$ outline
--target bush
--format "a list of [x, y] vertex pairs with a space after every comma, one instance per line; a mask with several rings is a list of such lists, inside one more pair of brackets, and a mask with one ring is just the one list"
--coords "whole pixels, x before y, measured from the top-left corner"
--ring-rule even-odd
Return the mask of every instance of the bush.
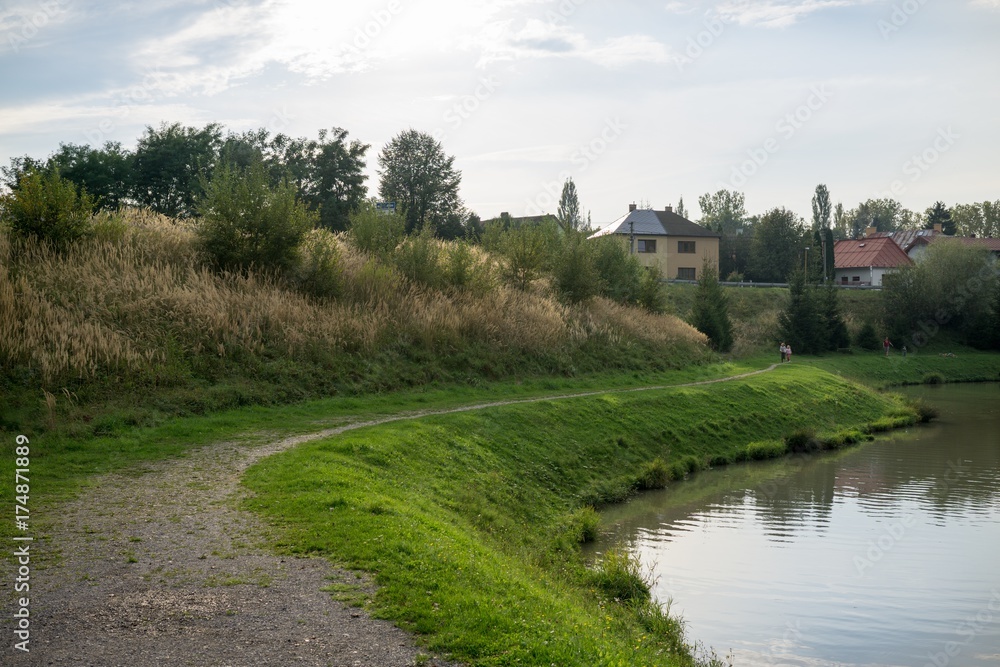
[[622, 304], [631, 304], [639, 301], [642, 288], [643, 276], [642, 266], [634, 256], [629, 254], [626, 246], [621, 239], [610, 236], [604, 236], [586, 242], [594, 248], [594, 264], [599, 278], [601, 295]]
[[599, 276], [594, 259], [594, 248], [581, 233], [568, 232], [553, 268], [556, 287], [561, 297], [571, 303], [579, 303], [589, 300], [598, 293]]
[[13, 233], [23, 237], [33, 237], [50, 244], [59, 250], [63, 250], [90, 231], [95, 202], [84, 190], [78, 193], [75, 184], [60, 177], [57, 169], [46, 174], [31, 172], [22, 177], [17, 188], [0, 200], [0, 208]]
[[658, 314], [665, 313], [668, 308], [668, 302], [666, 289], [662, 283], [662, 272], [658, 266], [653, 267], [649, 267], [644, 271], [640, 285], [639, 298], [639, 304], [651, 313]]
[[746, 447], [745, 451], [747, 460], [765, 460], [777, 458], [786, 454], [788, 450], [785, 442], [771, 440], [769, 441], [758, 441], [749, 443]]
[[859, 330], [854, 341], [856, 346], [866, 350], [878, 351], [882, 346], [882, 341], [879, 337], [873, 324], [866, 321]]
[[637, 488], [641, 490], [649, 490], [665, 488], [670, 479], [670, 472], [668, 466], [662, 459], [658, 457], [644, 466], [637, 479]]
[[303, 250], [298, 272], [298, 282], [304, 292], [320, 298], [332, 298], [340, 295], [343, 287], [343, 277], [340, 265], [340, 252], [334, 235], [325, 229], [315, 229], [307, 237], [303, 245]]
[[369, 202], [359, 211], [350, 216], [349, 238], [358, 249], [373, 256], [385, 258], [391, 255], [405, 236], [405, 222], [402, 216], [394, 214], [382, 214], [375, 209], [373, 204]]
[[791, 453], [810, 453], [820, 450], [820, 442], [817, 440], [815, 431], [811, 429], [799, 429], [786, 436], [784, 440], [787, 451]]
[[443, 287], [445, 280], [445, 270], [441, 263], [442, 248], [440, 242], [436, 240], [432, 226], [426, 226], [418, 235], [409, 237], [397, 247], [394, 257], [394, 262], [399, 272], [412, 281], [435, 289]]
[[639, 557], [620, 546], [607, 551], [595, 571], [591, 572], [591, 582], [606, 598], [628, 605], [640, 605], [650, 600], [650, 583], [642, 573]]
[[922, 384], [935, 385], [943, 384], [947, 381], [944, 375], [938, 372], [931, 372], [924, 375], [922, 379]]
[[938, 408], [929, 404], [922, 400], [917, 399], [911, 402], [911, 405], [916, 412], [920, 423], [927, 423], [940, 416], [940, 412]]
[[299, 259], [300, 245], [318, 218], [298, 201], [295, 187], [286, 182], [272, 188], [263, 165], [258, 163], [241, 170], [225, 165], [218, 168], [212, 181], [205, 185], [206, 193], [197, 208], [202, 216], [197, 231], [202, 247], [220, 269], [244, 272], [253, 267], [283, 271], [293, 268]]
[[587, 506], [577, 510], [571, 514], [569, 522], [571, 531], [578, 543], [586, 543], [595, 541], [599, 535], [600, 519], [599, 513], [592, 507]]

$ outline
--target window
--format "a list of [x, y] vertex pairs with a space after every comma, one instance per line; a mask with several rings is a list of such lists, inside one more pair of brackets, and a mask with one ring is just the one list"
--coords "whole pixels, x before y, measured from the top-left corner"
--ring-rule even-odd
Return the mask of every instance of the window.
[[643, 240], [639, 239], [638, 242], [638, 246], [637, 253], [656, 253], [656, 240]]
[[842, 283], [846, 284], [850, 281], [849, 280], [848, 276], [844, 275], [846, 276], [842, 276]]
[[860, 282], [860, 276], [853, 276], [852, 279], [853, 282]]
[[696, 242], [692, 241], [678, 241], [678, 253], [687, 254], [692, 254], [696, 253]]
[[680, 280], [696, 280], [696, 268], [678, 268], [677, 279]]

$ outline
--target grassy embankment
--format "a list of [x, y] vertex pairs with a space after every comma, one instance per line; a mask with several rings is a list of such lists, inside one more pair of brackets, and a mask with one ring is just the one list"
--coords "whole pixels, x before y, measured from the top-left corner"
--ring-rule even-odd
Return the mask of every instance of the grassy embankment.
[[803, 429], [819, 429], [819, 441], [830, 448], [863, 439], [865, 433], [913, 422], [914, 412], [891, 398], [806, 365], [788, 365], [769, 373], [728, 383], [509, 406], [365, 428], [271, 458], [249, 471], [246, 483], [257, 495], [250, 505], [274, 520], [283, 547], [295, 553], [319, 553], [345, 565], [373, 573], [379, 586], [372, 610], [424, 635], [429, 647], [475, 664], [674, 665], [692, 662], [676, 625], [657, 618], [647, 607], [614, 603], [601, 586], [599, 576], [582, 568], [573, 545], [581, 538], [588, 506], [619, 500], [636, 489], [659, 486], [711, 464], [774, 456], [787, 450], [783, 438]]

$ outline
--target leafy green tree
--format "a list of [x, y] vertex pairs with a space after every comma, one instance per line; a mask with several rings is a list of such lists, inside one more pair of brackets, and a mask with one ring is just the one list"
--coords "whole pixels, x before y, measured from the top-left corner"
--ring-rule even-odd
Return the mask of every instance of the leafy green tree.
[[316, 221], [316, 216], [298, 199], [294, 186], [287, 182], [272, 187], [263, 164], [258, 162], [241, 171], [224, 164], [216, 172], [212, 180], [205, 185], [205, 194], [198, 202], [198, 210], [202, 217], [196, 230], [202, 246], [220, 270], [246, 271], [253, 268], [287, 271], [295, 266], [299, 258], [300, 245]]
[[951, 212], [943, 202], [937, 201], [933, 206], [928, 208], [925, 213], [926, 224], [924, 229], [932, 229], [937, 225], [941, 225], [943, 233], [947, 235], [955, 235], [955, 224], [952, 218]]
[[728, 299], [718, 279], [717, 268], [706, 259], [703, 263], [691, 315], [691, 324], [708, 337], [714, 349], [721, 352], [730, 352], [734, 342], [732, 325], [728, 312]]
[[589, 243], [581, 232], [569, 231], [564, 237], [561, 251], [556, 259], [553, 273], [557, 290], [564, 299], [571, 303], [579, 303], [587, 301], [599, 292], [600, 280], [595, 260], [595, 246]]
[[820, 329], [820, 321], [813, 287], [808, 283], [804, 272], [796, 269], [790, 279], [790, 298], [787, 308], [779, 315], [780, 337], [790, 345], [795, 353], [815, 354], [825, 351], [827, 342], [823, 333]]
[[528, 225], [504, 227], [502, 221], [488, 224], [483, 236], [483, 244], [486, 250], [498, 254], [502, 259], [503, 275], [507, 281], [520, 289], [525, 290], [552, 264], [552, 235], [544, 225]]
[[460, 210], [462, 205], [459, 195], [461, 173], [454, 168], [454, 156], [446, 155], [441, 144], [430, 135], [411, 129], [402, 132], [384, 146], [378, 157], [379, 165], [377, 172], [380, 178], [379, 193], [383, 201], [396, 201], [405, 217], [407, 233], [422, 229], [426, 224], [438, 226], [448, 215]]
[[745, 205], [745, 197], [743, 193], [723, 189], [713, 194], [707, 193], [699, 197], [699, 203], [702, 213], [700, 224], [721, 234], [735, 234], [744, 227], [747, 216]]
[[369, 200], [361, 208], [350, 216], [350, 225], [348, 234], [356, 247], [364, 252], [384, 259], [389, 257], [405, 237], [405, 221], [402, 216], [396, 213], [383, 213], [376, 210], [375, 202]]
[[207, 125], [203, 128], [185, 127], [178, 123], [163, 124], [158, 128], [147, 127], [145, 133], [139, 140], [132, 163], [133, 197], [137, 203], [165, 215], [173, 217], [191, 217], [197, 212], [197, 202], [204, 193], [203, 186], [211, 180], [221, 144], [221, 126], [215, 123]]
[[822, 248], [824, 255], [824, 270], [823, 281], [832, 280], [835, 270], [835, 241], [832, 229], [827, 228], [823, 230]]
[[566, 231], [574, 231], [578, 230], [582, 227], [583, 221], [581, 209], [576, 186], [572, 178], [568, 178], [564, 184], [558, 205], [557, 218], [561, 227]]
[[812, 199], [813, 230], [819, 231], [829, 229], [831, 224], [831, 202], [828, 187], [824, 184], [819, 184], [816, 188], [815, 193]]
[[19, 186], [23, 178], [33, 173], [45, 173], [48, 169], [46, 162], [26, 155], [18, 157], [14, 157], [10, 159], [10, 165], [6, 167], [0, 167], [0, 176], [2, 176], [0, 183], [6, 190], [11, 191], [16, 190]]
[[1000, 200], [991, 202], [987, 201], [979, 203], [955, 205], [950, 211], [956, 229], [955, 233], [962, 236], [991, 237], [1000, 237]]
[[23, 175], [16, 189], [0, 199], [0, 211], [14, 234], [24, 237], [32, 237], [50, 244], [61, 252], [90, 231], [94, 205], [93, 199], [84, 190], [79, 192], [73, 183], [61, 177], [57, 169], [45, 173], [34, 171]]
[[132, 154], [122, 148], [121, 144], [116, 142], [107, 142], [102, 149], [95, 149], [87, 145], [61, 144], [59, 150], [49, 158], [47, 165], [48, 170], [57, 169], [63, 178], [71, 181], [95, 198], [98, 208], [115, 210], [128, 203], [131, 184]]
[[894, 231], [904, 226], [906, 216], [902, 205], [896, 200], [885, 198], [881, 199], [870, 199], [862, 203], [847, 214], [849, 220], [852, 238], [860, 238], [864, 236], [865, 230], [869, 227], [873, 227], [879, 232], [885, 232]]
[[838, 202], [834, 208], [833, 221], [833, 227], [836, 233], [836, 238], [840, 240], [849, 238], [850, 234], [850, 221], [842, 203]]
[[643, 269], [637, 258], [629, 253], [625, 243], [612, 236], [604, 236], [588, 241], [594, 248], [594, 262], [600, 281], [600, 294], [617, 302], [627, 304], [637, 302], [641, 291]]
[[800, 251], [803, 225], [801, 219], [793, 212], [783, 208], [776, 208], [767, 212], [755, 226], [750, 252], [749, 272], [753, 280], [760, 282], [783, 282], [800, 263]]

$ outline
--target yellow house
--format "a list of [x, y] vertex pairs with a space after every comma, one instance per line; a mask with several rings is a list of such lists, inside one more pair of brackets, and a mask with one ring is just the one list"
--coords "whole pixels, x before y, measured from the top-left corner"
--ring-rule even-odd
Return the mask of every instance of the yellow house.
[[601, 228], [588, 238], [613, 235], [622, 239], [643, 265], [648, 267], [659, 266], [664, 278], [680, 280], [696, 280], [700, 278], [703, 263], [706, 257], [713, 266], [718, 267], [720, 235], [682, 217], [674, 212], [670, 205], [662, 211], [642, 210], [631, 204], [627, 215]]

